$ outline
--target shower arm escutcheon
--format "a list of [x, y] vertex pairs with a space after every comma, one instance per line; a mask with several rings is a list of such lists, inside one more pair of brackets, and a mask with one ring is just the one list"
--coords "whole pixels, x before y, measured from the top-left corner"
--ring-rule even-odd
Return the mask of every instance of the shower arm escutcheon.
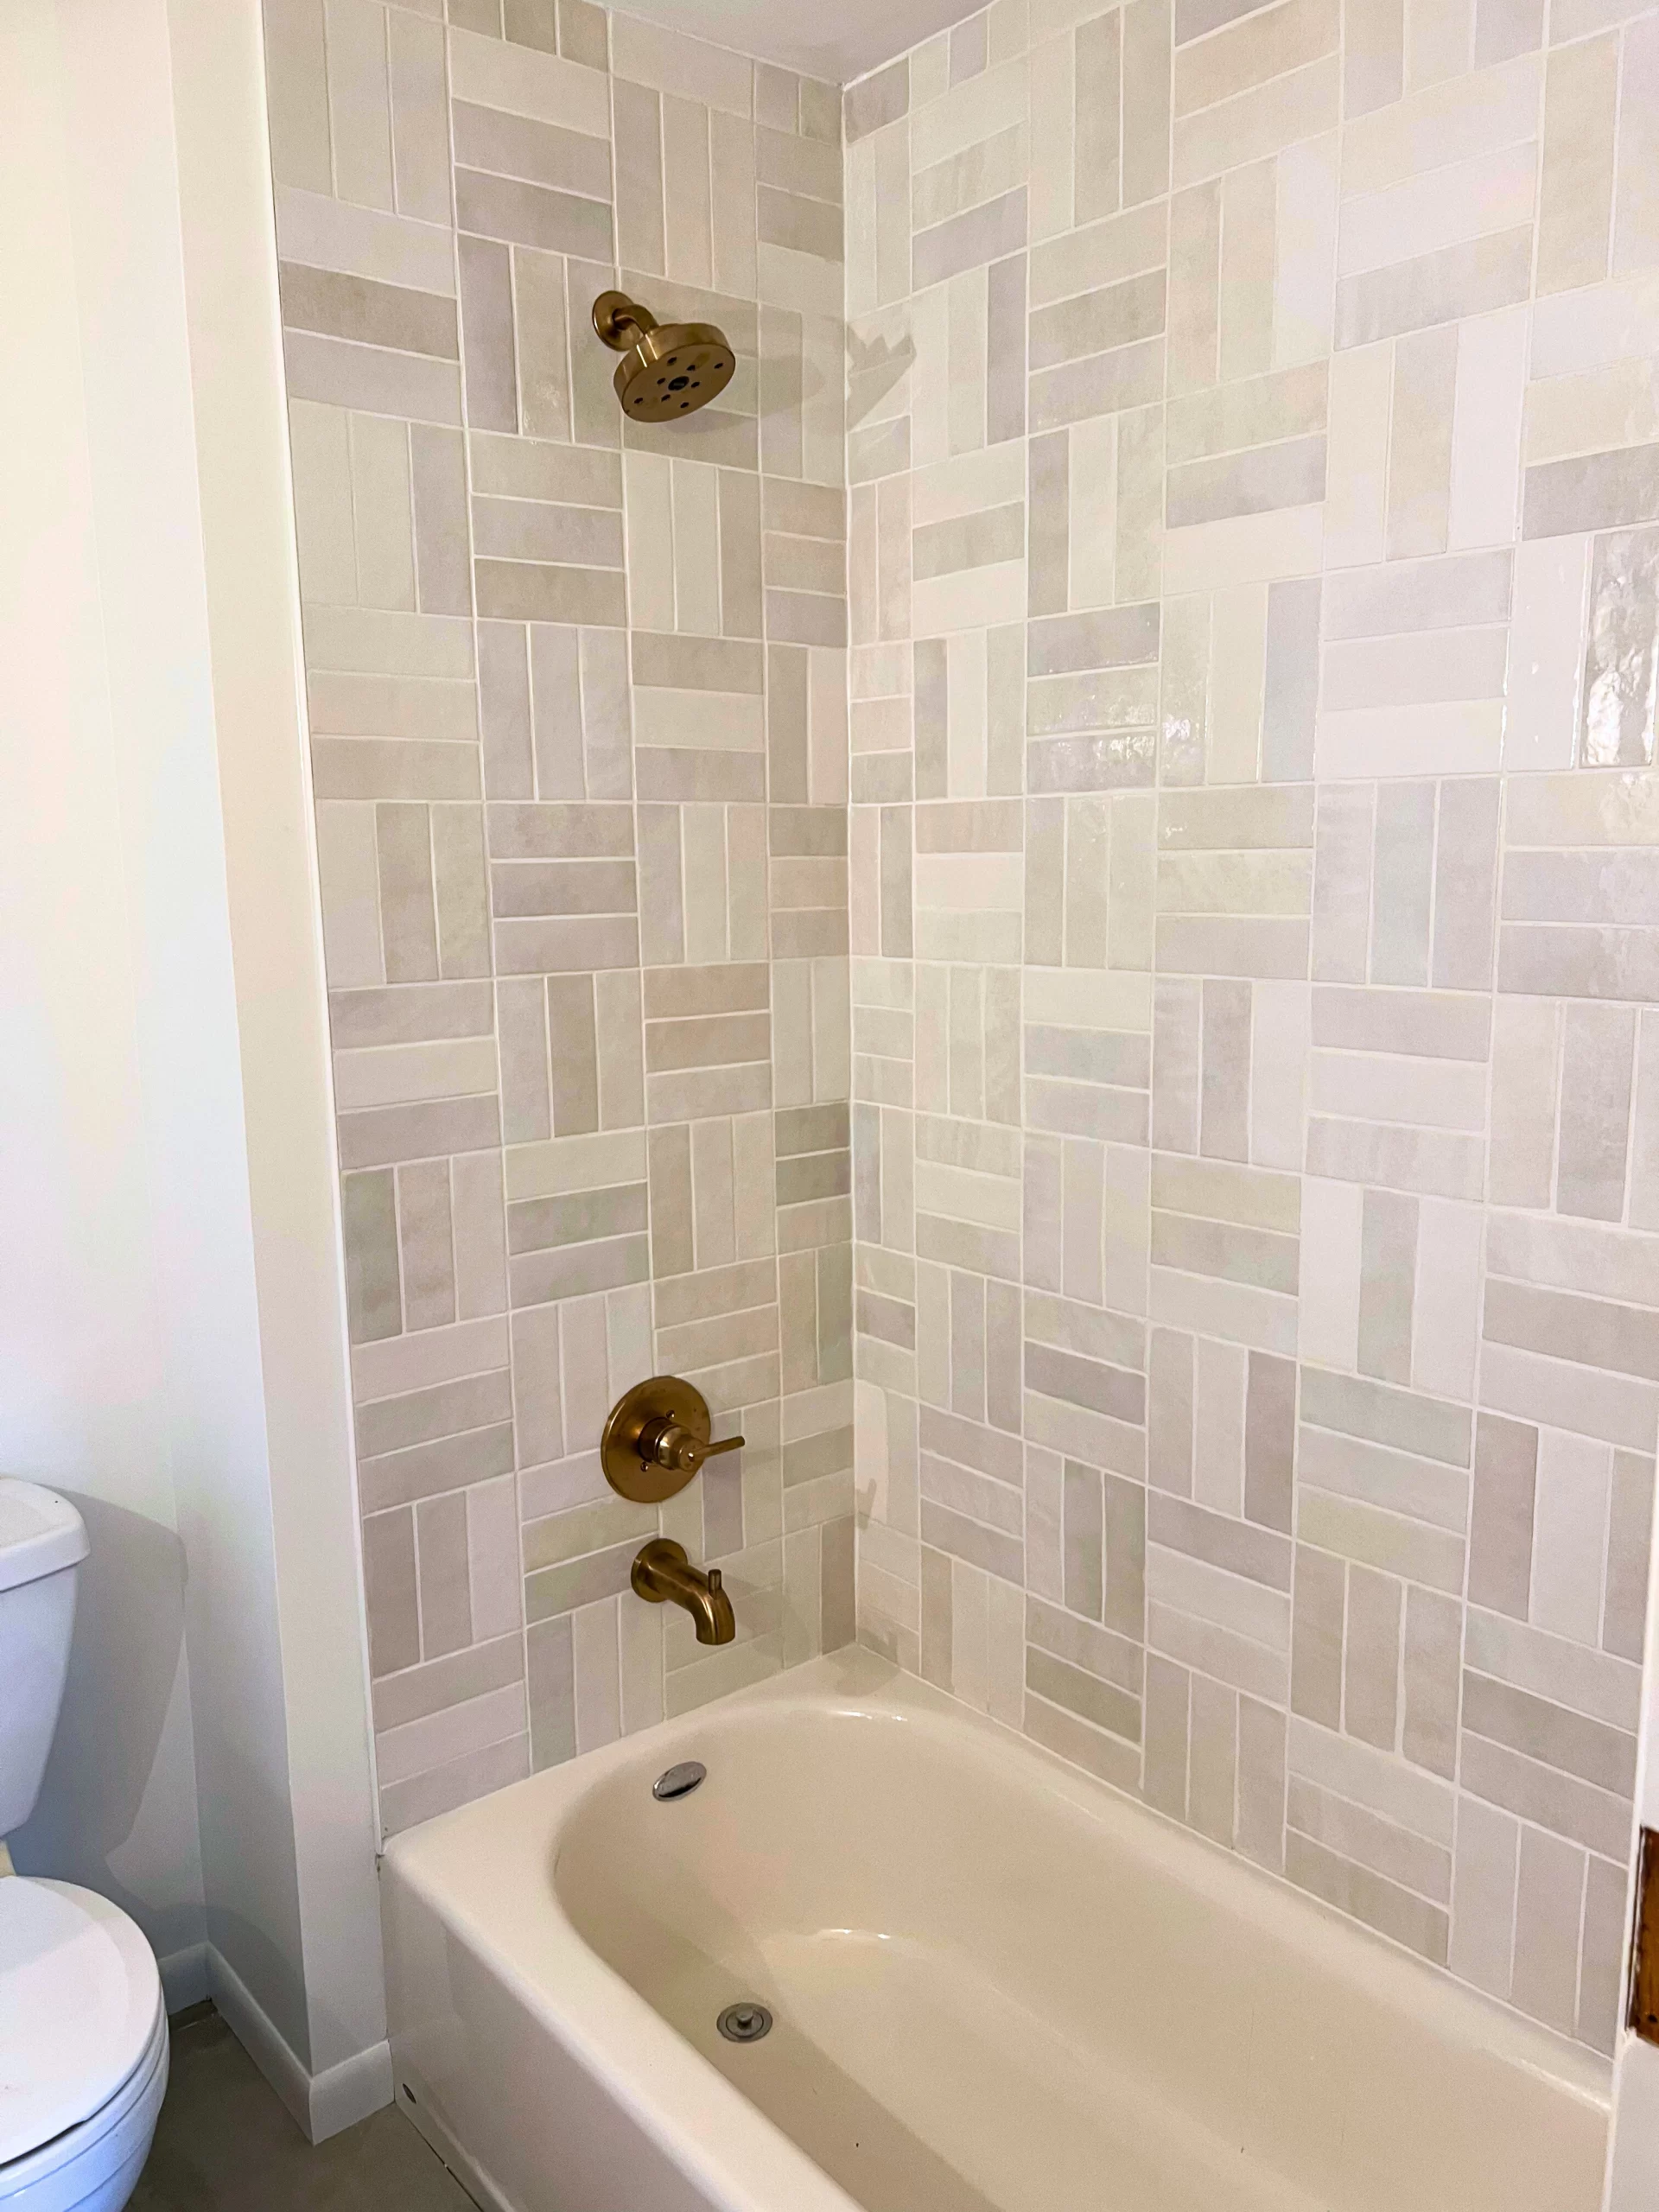
[[602, 292], [594, 302], [593, 320], [596, 334], [607, 347], [619, 353], [626, 351], [637, 343], [637, 335], [646, 335], [658, 327], [654, 315], [619, 290]]
[[746, 1440], [741, 1436], [711, 1441], [711, 1421], [706, 1401], [694, 1385], [677, 1377], [658, 1376], [636, 1384], [615, 1403], [606, 1422], [601, 1439], [601, 1467], [613, 1490], [633, 1503], [658, 1503], [677, 1494], [694, 1479], [708, 1459], [741, 1449]]

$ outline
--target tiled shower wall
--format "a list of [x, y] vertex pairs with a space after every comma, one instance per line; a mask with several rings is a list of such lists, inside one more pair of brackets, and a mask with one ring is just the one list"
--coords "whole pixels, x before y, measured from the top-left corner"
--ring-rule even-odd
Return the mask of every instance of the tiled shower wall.
[[[836, 92], [566, 0], [266, 0], [267, 52], [313, 757], [335, 1065], [374, 1711], [385, 1825], [400, 1826], [851, 1637], [853, 1597], [841, 153]], [[618, 277], [658, 315], [717, 321], [740, 358], [720, 404], [661, 433], [623, 424], [589, 307]], [[653, 1370], [693, 1376], [727, 1433], [749, 1440], [658, 1514], [616, 1499], [598, 1471], [596, 1440], [613, 1396]], [[658, 1529], [727, 1570], [740, 1640], [705, 1656], [683, 1615], [626, 1594], [632, 1555]]]
[[1659, 784], [1654, 756], [1659, 522], [1659, 15], [1599, 0], [1136, 0], [1105, 12], [1058, 0], [1000, 0], [847, 97], [854, 1121], [861, 1637], [1049, 1746], [1570, 2036], [1611, 2048], [1624, 1930], [1659, 1368]]

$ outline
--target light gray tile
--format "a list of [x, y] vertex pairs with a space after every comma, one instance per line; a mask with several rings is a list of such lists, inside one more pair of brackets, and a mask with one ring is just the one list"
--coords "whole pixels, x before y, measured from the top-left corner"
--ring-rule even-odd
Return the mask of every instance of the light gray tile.
[[1403, 1591], [1399, 1580], [1356, 1564], [1349, 1569], [1347, 1615], [1344, 1656], [1343, 1724], [1347, 1732], [1386, 1751], [1394, 1749], [1397, 1720], [1397, 1700]]
[[1453, 321], [1512, 304], [1526, 297], [1530, 278], [1532, 238], [1530, 226], [1437, 251], [1373, 272], [1339, 279], [1337, 289], [1337, 345], [1344, 348]]
[[906, 56], [850, 86], [843, 96], [845, 143], [849, 146], [908, 113], [910, 98], [909, 60]]
[[1529, 539], [1580, 531], [1615, 530], [1659, 520], [1659, 446], [1646, 444], [1536, 465], [1526, 470], [1523, 499], [1522, 536]]
[[1408, 1383], [1411, 1378], [1414, 1293], [1416, 1270], [1419, 1206], [1417, 1199], [1404, 1193], [1371, 1190], [1364, 1192], [1362, 1213], [1358, 1363], [1362, 1371], [1387, 1381]]
[[1344, 0], [1343, 13], [1344, 41], [1344, 105], [1345, 114], [1354, 118], [1388, 105], [1400, 98], [1404, 86], [1405, 7], [1402, 0]]
[[1477, 1426], [1469, 1561], [1470, 1601], [1521, 1620], [1529, 1615], [1538, 1445], [1537, 1429], [1494, 1414], [1482, 1413]]
[[1406, 1758], [1450, 1779], [1455, 1774], [1459, 1710], [1459, 1670], [1462, 1609], [1456, 1599], [1413, 1585], [1407, 1588], [1402, 1663], [1403, 1707], [1402, 1716], [1401, 1748]]
[[1525, 2012], [1564, 2032], [1571, 2035], [1576, 2024], [1579, 1941], [1585, 1867], [1585, 1853], [1554, 1837], [1523, 1827], [1521, 1838], [1516, 1904], [1516, 1938], [1511, 1993], [1513, 2001]]
[[421, 1657], [413, 1511], [407, 1507], [367, 1517], [363, 1523], [363, 1553], [365, 1599], [372, 1671], [377, 1678], [416, 1664]]
[[1579, 1004], [1566, 1007], [1562, 1059], [1556, 1203], [1562, 1212], [1611, 1222], [1624, 1218], [1637, 1012], [1630, 1006]]
[[399, 1334], [402, 1328], [402, 1292], [393, 1174], [387, 1169], [370, 1173], [349, 1174], [342, 1179], [342, 1236], [345, 1251], [349, 1327], [353, 1343], [373, 1342]]

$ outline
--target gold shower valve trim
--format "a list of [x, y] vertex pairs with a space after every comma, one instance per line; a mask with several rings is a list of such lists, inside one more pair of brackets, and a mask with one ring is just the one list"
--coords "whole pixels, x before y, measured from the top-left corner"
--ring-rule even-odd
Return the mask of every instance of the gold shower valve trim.
[[596, 297], [593, 310], [594, 328], [603, 344], [625, 356], [614, 377], [614, 388], [626, 416], [645, 423], [677, 421], [702, 408], [724, 391], [735, 372], [736, 358], [724, 334], [715, 325], [699, 323], [658, 324], [652, 314], [620, 291], [606, 291]]
[[693, 1480], [708, 1459], [741, 1449], [746, 1440], [741, 1435], [711, 1442], [711, 1420], [706, 1402], [693, 1384], [677, 1377], [658, 1376], [636, 1384], [616, 1402], [607, 1420], [601, 1440], [601, 1467], [613, 1490], [633, 1503], [659, 1503], [677, 1494]]

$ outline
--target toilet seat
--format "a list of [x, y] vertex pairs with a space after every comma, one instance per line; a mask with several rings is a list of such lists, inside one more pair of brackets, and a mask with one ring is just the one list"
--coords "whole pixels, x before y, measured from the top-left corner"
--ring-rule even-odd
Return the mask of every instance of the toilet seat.
[[168, 2024], [164, 2012], [158, 2014], [155, 2035], [137, 2069], [109, 2101], [85, 2120], [0, 2170], [0, 2212], [118, 2212], [128, 2203], [148, 2157], [168, 2082], [169, 2054]]
[[[22, 1877], [0, 1878], [0, 2207], [15, 2195], [23, 2169], [63, 2163], [49, 2155], [60, 2141], [79, 2132], [92, 2140], [118, 2120], [112, 2107], [141, 2103], [159, 2062], [165, 2080], [166, 2023], [159, 1974], [148, 1943], [132, 1922], [106, 1899], [67, 1884]], [[64, 2157], [79, 2154], [64, 2140]]]

